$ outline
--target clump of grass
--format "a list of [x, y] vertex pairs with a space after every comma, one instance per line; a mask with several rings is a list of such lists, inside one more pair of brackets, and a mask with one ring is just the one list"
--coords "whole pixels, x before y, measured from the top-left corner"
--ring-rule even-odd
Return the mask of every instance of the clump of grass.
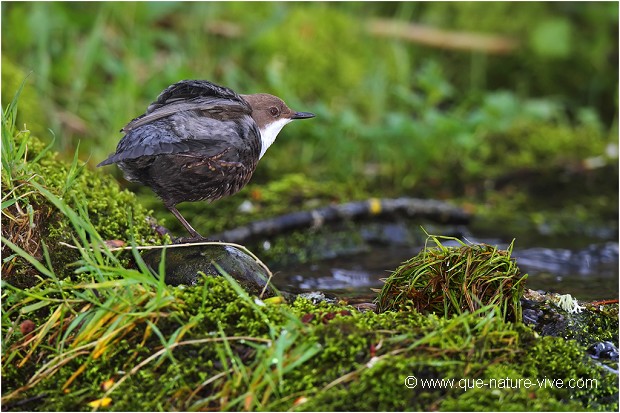
[[[404, 263], [387, 279], [377, 299], [379, 312], [408, 309], [412, 308], [423, 313], [433, 313], [446, 316], [459, 315], [465, 312], [474, 312], [484, 306], [493, 305], [499, 307], [499, 312], [506, 320], [521, 321], [520, 299], [523, 293], [523, 287], [526, 276], [522, 276], [515, 260], [511, 257], [513, 242], [506, 251], [493, 246], [484, 244], [469, 245], [455, 238], [428, 236], [437, 246], [429, 248], [427, 245], [422, 252]], [[448, 247], [443, 245], [439, 238], [449, 239], [460, 243], [461, 247]]]

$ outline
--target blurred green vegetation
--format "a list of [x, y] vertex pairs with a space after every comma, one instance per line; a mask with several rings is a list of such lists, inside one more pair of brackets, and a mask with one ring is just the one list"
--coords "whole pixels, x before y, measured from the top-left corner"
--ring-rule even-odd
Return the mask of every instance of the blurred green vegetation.
[[[318, 113], [315, 120], [288, 125], [259, 167], [253, 182], [261, 184], [297, 172], [319, 181], [339, 181], [378, 195], [406, 194], [419, 196], [452, 197], [479, 193], [517, 168], [555, 174], [566, 167], [579, 168], [589, 159], [599, 159], [599, 163], [617, 165], [618, 103], [618, 3], [553, 2], [291, 3], [115, 2], [87, 3], [2, 3], [2, 101], [4, 107], [25, 75], [32, 71], [19, 114], [37, 136], [56, 135], [57, 149], [71, 158], [80, 141], [81, 157], [92, 167], [113, 151], [122, 134], [117, 131], [146, 108], [166, 86], [185, 78], [208, 79], [244, 93], [267, 92], [281, 96], [293, 109]], [[376, 17], [446, 30], [512, 38], [519, 46], [513, 51], [504, 55], [440, 48], [371, 34], [367, 23]], [[153, 199], [148, 190], [135, 188], [148, 199]], [[107, 170], [121, 177], [114, 167]]]

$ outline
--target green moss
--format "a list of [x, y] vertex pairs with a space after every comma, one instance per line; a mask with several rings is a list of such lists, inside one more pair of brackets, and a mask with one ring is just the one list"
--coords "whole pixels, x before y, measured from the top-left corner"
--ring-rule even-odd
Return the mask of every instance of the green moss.
[[496, 380], [500, 388], [491, 389], [487, 387], [477, 387], [462, 389], [460, 394], [457, 392], [449, 395], [441, 404], [441, 411], [521, 411], [525, 410], [532, 411], [576, 411], [583, 410], [583, 405], [569, 398], [557, 399], [552, 390], [545, 388], [540, 389], [535, 378], [529, 376], [530, 382], [537, 384], [528, 388], [529, 384], [524, 384], [523, 372], [508, 366], [501, 366], [490, 366], [479, 376], [475, 379], [469, 379], [465, 384], [475, 385], [475, 380], [479, 379], [491, 384], [491, 380]]
[[[37, 190], [32, 183], [40, 185], [62, 201], [90, 224], [103, 240], [120, 240], [127, 243], [132, 239], [139, 245], [158, 244], [163, 241], [153, 230], [149, 222], [150, 211], [146, 210], [137, 200], [134, 194], [126, 190], [121, 190], [118, 184], [112, 177], [89, 170], [76, 159], [72, 164], [57, 159], [58, 155], [28, 131], [12, 131], [12, 136], [3, 136], [3, 143], [12, 147], [13, 152], [23, 152], [23, 158], [11, 158], [10, 151], [3, 151], [3, 164], [8, 167], [3, 172], [2, 197], [8, 201], [2, 215], [2, 235], [38, 259], [43, 260], [43, 243], [49, 250], [50, 261], [58, 277], [62, 278], [73, 273], [73, 269], [68, 266], [80, 258], [79, 251], [63, 246], [60, 242], [74, 244], [74, 237], [78, 237], [74, 225], [65, 213], [56, 207], [51, 200]], [[35, 274], [31, 266], [20, 258], [16, 257], [2, 264], [7, 271], [5, 279], [22, 286], [31, 285], [34, 281], [31, 276]], [[8, 135], [8, 131], [3, 129], [3, 135]]]
[[[199, 329], [207, 333], [217, 332], [222, 328], [224, 334], [233, 336], [241, 330], [251, 337], [265, 337], [269, 332], [268, 325], [255, 313], [255, 309], [248, 301], [240, 300], [236, 291], [228, 284], [219, 280], [215, 280], [211, 277], [205, 277], [205, 287], [201, 287], [197, 290], [193, 287], [184, 287], [173, 290], [173, 294], [178, 298], [178, 308], [172, 315], [172, 325], [178, 325], [179, 321], [190, 319], [200, 324]], [[284, 319], [276, 307], [266, 307], [267, 316], [273, 323], [283, 323]], [[172, 327], [164, 329], [166, 331], [173, 331]]]
[[[620, 326], [618, 321], [619, 307], [618, 303], [601, 306], [586, 306], [588, 311], [582, 314], [586, 315], [585, 323], [587, 329], [581, 332], [582, 337], [589, 337], [590, 340], [595, 341], [613, 341], [618, 347], [619, 333], [620, 335], [619, 328]], [[572, 339], [579, 339], [576, 337], [568, 337]]]
[[[525, 352], [522, 361], [525, 372], [534, 377], [552, 380], [563, 379], [563, 385], [553, 390], [556, 397], [579, 401], [586, 409], [599, 410], [616, 410], [618, 406], [618, 382], [616, 377], [608, 372], [595, 362], [584, 354], [583, 347], [575, 341], [552, 337], [544, 337], [535, 341]], [[591, 380], [592, 385], [586, 386], [584, 380]]]
[[345, 411], [353, 409], [360, 411], [399, 411], [432, 410], [438, 397], [437, 392], [408, 390], [404, 385], [406, 377], [416, 374], [421, 377], [445, 377], [450, 368], [440, 367], [427, 367], [420, 365], [420, 357], [396, 357], [387, 357], [376, 363], [372, 368], [364, 370], [352, 380], [346, 384], [320, 392], [300, 406], [299, 410], [308, 411]]

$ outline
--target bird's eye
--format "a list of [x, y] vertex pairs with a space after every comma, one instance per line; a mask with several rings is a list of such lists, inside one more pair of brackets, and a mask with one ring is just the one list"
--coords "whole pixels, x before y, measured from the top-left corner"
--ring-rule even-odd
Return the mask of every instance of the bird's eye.
[[269, 109], [272, 116], [276, 117], [280, 114], [280, 110], [276, 107], [274, 106]]

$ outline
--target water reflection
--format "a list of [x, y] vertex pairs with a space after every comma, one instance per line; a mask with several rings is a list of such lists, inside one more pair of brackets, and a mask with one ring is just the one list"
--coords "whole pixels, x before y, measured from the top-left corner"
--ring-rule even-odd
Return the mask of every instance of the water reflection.
[[[525, 287], [533, 289], [572, 295], [581, 300], [617, 299], [619, 283], [619, 249], [617, 241], [605, 243], [592, 244], [583, 249], [547, 248], [536, 247], [512, 250], [522, 272], [530, 274]], [[274, 269], [276, 274], [274, 281], [277, 287], [291, 291], [306, 291], [319, 290], [347, 296], [363, 296], [368, 297], [373, 294], [372, 289], [381, 288], [383, 284], [381, 280], [389, 275], [389, 271], [395, 269], [404, 261], [419, 253], [422, 247], [383, 246], [373, 248], [370, 252], [334, 258], [311, 264], [300, 264]], [[472, 242], [483, 242], [507, 249], [507, 244], [491, 240], [474, 240], [467, 238]]]

